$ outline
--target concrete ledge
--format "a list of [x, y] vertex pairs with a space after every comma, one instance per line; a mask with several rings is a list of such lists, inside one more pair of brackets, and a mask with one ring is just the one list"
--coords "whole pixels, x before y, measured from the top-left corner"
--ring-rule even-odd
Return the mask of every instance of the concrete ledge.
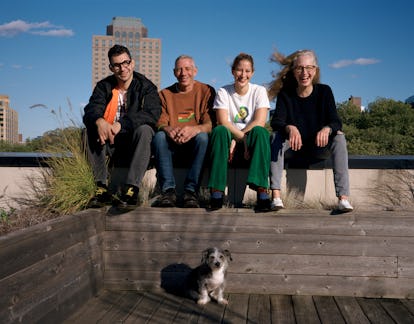
[[[414, 155], [394, 156], [376, 156], [350, 155], [349, 160], [351, 200], [355, 207], [367, 209], [388, 208], [389, 204], [398, 206], [401, 197], [406, 200], [412, 198], [414, 170]], [[295, 192], [295, 198], [311, 204], [315, 202], [336, 203], [336, 198], [334, 189], [331, 159], [310, 163], [305, 169], [301, 164], [289, 162], [285, 171], [282, 184], [282, 191], [286, 194], [290, 192]], [[28, 177], [37, 176], [43, 168], [47, 166], [47, 160], [54, 155], [46, 153], [18, 153], [0, 152], [0, 209], [13, 204], [11, 197], [15, 197], [23, 194]], [[250, 203], [255, 201], [255, 192], [245, 186], [247, 176], [247, 168], [236, 168], [230, 167], [228, 175], [228, 188], [227, 192], [230, 205], [240, 206], [244, 203]], [[156, 184], [156, 174], [155, 169], [149, 169], [144, 179], [145, 185], [152, 189]], [[186, 168], [178, 166], [175, 171], [176, 179], [184, 179], [186, 172]], [[114, 171], [115, 183], [121, 181], [125, 171], [121, 169]], [[201, 182], [203, 187], [207, 186], [209, 172], [206, 168], [203, 173]], [[177, 180], [177, 191], [182, 192], [183, 181]], [[391, 187], [393, 192], [387, 192]]]

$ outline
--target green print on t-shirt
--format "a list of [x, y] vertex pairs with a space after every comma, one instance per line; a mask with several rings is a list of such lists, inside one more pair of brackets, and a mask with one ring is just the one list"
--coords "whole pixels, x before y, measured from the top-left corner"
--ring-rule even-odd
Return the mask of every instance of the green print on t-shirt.
[[234, 117], [234, 122], [237, 123], [244, 123], [249, 114], [247, 107], [243, 106], [242, 105], [239, 109], [239, 113]]
[[195, 119], [194, 109], [190, 108], [187, 109], [187, 110], [178, 114], [178, 122], [181, 123], [185, 123], [190, 121], [194, 119]]

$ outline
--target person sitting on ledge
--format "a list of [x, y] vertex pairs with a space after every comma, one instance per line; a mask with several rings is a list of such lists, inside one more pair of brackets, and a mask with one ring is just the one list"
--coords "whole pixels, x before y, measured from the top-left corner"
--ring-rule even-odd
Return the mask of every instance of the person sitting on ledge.
[[212, 127], [211, 113], [215, 94], [214, 88], [209, 85], [195, 80], [198, 71], [193, 58], [187, 55], [180, 55], [175, 61], [173, 72], [177, 82], [160, 91], [162, 110], [161, 116], [157, 124], [158, 129], [153, 140], [153, 149], [156, 165], [158, 182], [161, 189], [161, 195], [157, 207], [176, 207], [176, 182], [173, 170], [173, 155], [190, 163], [184, 182], [183, 208], [199, 208], [198, 194], [200, 177], [204, 163], [205, 156], [208, 148], [209, 137]]
[[[135, 63], [128, 49], [121, 45], [115, 45], [108, 51], [109, 67], [113, 74], [98, 82], [84, 110], [83, 121], [86, 127], [87, 137], [87, 150], [97, 187], [95, 195], [89, 203], [89, 207], [101, 207], [112, 202], [122, 209], [134, 209], [138, 204], [139, 186], [146, 172], [151, 157], [151, 143], [154, 133], [156, 123], [161, 113], [161, 104], [157, 88], [152, 82], [143, 75], [134, 71]], [[107, 186], [108, 170], [107, 159], [108, 155], [121, 160], [128, 158], [128, 171], [125, 183], [121, 184], [120, 192], [114, 195], [110, 194]]]
[[327, 85], [320, 83], [320, 70], [315, 53], [311, 50], [299, 50], [286, 57], [276, 51], [273, 55], [272, 60], [280, 64], [282, 68], [268, 90], [270, 99], [277, 98], [276, 107], [270, 123], [273, 131], [271, 143], [270, 185], [272, 192], [271, 210], [277, 210], [285, 207], [281, 199], [281, 182], [284, 166], [284, 155], [288, 150], [294, 154], [311, 155], [315, 157], [326, 156], [326, 150], [331, 154], [333, 165], [334, 182], [338, 203], [337, 209], [342, 212], [348, 212], [354, 210], [348, 199], [350, 192], [349, 187], [348, 154], [345, 136], [342, 130], [342, 123], [337, 113], [335, 101], [331, 88]]
[[234, 59], [231, 69], [234, 82], [219, 89], [215, 98], [214, 107], [216, 113], [218, 126], [213, 129], [211, 139], [211, 166], [208, 186], [210, 190], [210, 206], [213, 210], [222, 208], [224, 192], [227, 182], [228, 162], [235, 164], [244, 160], [248, 162], [249, 168], [247, 183], [251, 189], [255, 190], [257, 194], [257, 200], [256, 211], [263, 212], [270, 211], [270, 201], [268, 193], [270, 155], [269, 132], [265, 127], [270, 106], [266, 88], [260, 85], [249, 83], [254, 73], [254, 63], [252, 55], [241, 53]]

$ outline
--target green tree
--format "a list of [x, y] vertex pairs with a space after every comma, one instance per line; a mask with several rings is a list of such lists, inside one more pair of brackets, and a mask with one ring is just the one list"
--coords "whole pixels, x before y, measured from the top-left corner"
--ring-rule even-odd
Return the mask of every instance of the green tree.
[[338, 104], [338, 112], [343, 121], [343, 129], [347, 136], [348, 148], [350, 154], [372, 155], [410, 155], [414, 154], [414, 109], [408, 104], [390, 99], [380, 98], [369, 104], [365, 111], [361, 111], [358, 107], [349, 102], [350, 101]]

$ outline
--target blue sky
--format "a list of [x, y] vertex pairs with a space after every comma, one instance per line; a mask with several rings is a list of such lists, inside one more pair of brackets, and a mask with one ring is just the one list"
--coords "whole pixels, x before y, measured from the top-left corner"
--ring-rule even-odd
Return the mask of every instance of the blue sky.
[[[42, 135], [46, 131], [73, 124], [81, 125], [81, 115], [91, 93], [91, 47], [93, 35], [104, 35], [114, 16], [135, 17], [140, 18], [149, 31], [149, 37], [162, 39], [162, 88], [175, 82], [172, 72], [173, 62], [179, 54], [188, 54], [193, 56], [199, 69], [197, 79], [217, 88], [232, 81], [229, 64], [238, 53], [246, 52], [254, 56], [256, 72], [251, 81], [262, 85], [272, 80], [272, 71], [277, 71], [279, 67], [268, 60], [275, 48], [287, 55], [298, 49], [310, 48], [316, 51], [321, 69], [322, 82], [331, 85], [337, 102], [345, 102], [351, 95], [361, 97], [364, 106], [380, 97], [404, 101], [414, 93], [414, 25], [412, 19], [414, 4], [412, 0], [377, 1], [369, 0], [330, 1], [324, 0], [305, 1], [249, 0], [211, 0], [207, 1], [189, 0], [128, 0], [124, 1], [90, 0], [35, 0], [15, 0], [2, 3], [0, 14], [0, 94], [9, 95], [11, 107], [19, 112], [19, 131], [25, 139]], [[34, 104], [48, 107], [31, 108]], [[51, 110], [58, 112], [56, 117]]]

